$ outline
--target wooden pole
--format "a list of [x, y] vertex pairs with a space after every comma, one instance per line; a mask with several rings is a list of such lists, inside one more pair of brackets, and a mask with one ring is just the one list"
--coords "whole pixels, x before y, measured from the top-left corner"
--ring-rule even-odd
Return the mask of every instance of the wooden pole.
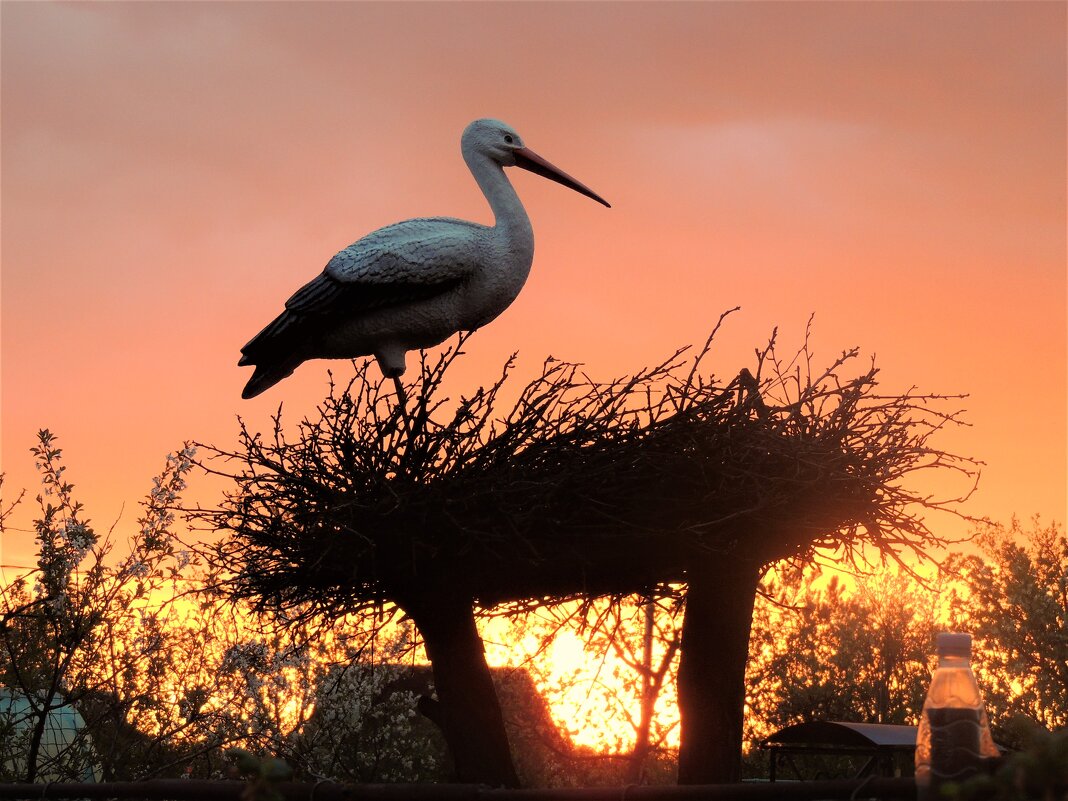
[[755, 593], [760, 574], [759, 564], [730, 558], [696, 564], [689, 572], [678, 679], [678, 692], [681, 721], [678, 784], [702, 784], [734, 782], [740, 780], [742, 735], [744, 719], [745, 673], [748, 660], [748, 647]]
[[421, 705], [421, 710], [441, 728], [453, 760], [456, 782], [484, 784], [495, 787], [518, 787], [519, 781], [512, 760], [500, 706], [490, 671], [485, 659], [484, 645], [477, 630], [471, 600], [442, 593], [427, 594], [428, 602], [405, 606], [420, 632], [433, 670], [437, 703]]

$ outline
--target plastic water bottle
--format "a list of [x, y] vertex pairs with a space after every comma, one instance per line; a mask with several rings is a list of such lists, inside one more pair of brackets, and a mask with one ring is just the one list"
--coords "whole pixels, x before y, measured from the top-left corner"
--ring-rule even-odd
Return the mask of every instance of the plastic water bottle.
[[938, 786], [946, 782], [960, 782], [980, 772], [985, 758], [997, 757], [999, 753], [992, 739], [983, 701], [970, 664], [971, 652], [971, 635], [963, 633], [940, 633], [936, 640], [938, 661], [921, 715], [917, 736], [915, 756], [915, 773], [919, 800], [938, 798]]

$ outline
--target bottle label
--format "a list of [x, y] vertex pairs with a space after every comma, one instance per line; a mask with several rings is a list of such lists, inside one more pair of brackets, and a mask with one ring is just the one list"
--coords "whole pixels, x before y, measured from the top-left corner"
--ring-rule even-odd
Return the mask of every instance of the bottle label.
[[947, 708], [930, 708], [926, 711], [930, 727], [930, 766], [932, 778], [942, 781], [960, 781], [978, 773], [982, 758], [980, 747], [980, 711], [975, 709]]

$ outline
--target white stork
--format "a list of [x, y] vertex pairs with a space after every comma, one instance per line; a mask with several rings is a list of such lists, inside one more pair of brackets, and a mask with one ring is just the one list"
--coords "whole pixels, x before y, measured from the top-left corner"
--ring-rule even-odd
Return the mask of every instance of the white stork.
[[604, 199], [524, 146], [520, 135], [510, 126], [495, 119], [480, 119], [467, 126], [461, 138], [462, 155], [488, 201], [496, 222], [491, 226], [445, 217], [411, 219], [376, 230], [336, 254], [319, 276], [297, 291], [285, 304], [285, 310], [243, 348], [239, 365], [255, 365], [255, 371], [242, 392], [242, 398], [254, 397], [291, 374], [304, 361], [319, 358], [351, 358], [374, 355], [384, 376], [394, 379], [403, 404], [403, 391], [398, 377], [404, 372], [406, 351], [438, 345], [456, 332], [478, 329], [500, 315], [519, 295], [532, 265], [534, 242], [529, 217], [502, 168], [517, 166], [554, 180], [609, 207]]

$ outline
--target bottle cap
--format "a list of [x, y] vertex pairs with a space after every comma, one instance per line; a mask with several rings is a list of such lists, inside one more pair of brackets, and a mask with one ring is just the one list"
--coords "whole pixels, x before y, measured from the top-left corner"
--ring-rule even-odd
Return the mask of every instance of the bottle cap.
[[939, 657], [961, 657], [971, 659], [971, 635], [967, 633], [954, 633], [944, 632], [938, 634], [936, 638], [936, 649]]

